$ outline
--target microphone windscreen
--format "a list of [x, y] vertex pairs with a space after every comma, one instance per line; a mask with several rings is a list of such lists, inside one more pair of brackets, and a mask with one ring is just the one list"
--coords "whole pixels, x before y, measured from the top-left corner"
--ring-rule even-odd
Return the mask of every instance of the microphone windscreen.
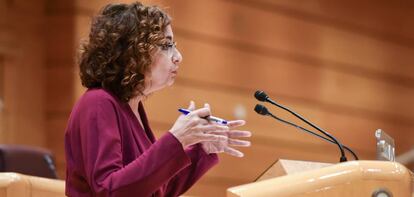
[[262, 105], [258, 104], [257, 104], [254, 109], [257, 113], [263, 115], [267, 115], [269, 113], [266, 107]]
[[258, 90], [257, 90], [254, 95], [256, 99], [263, 102], [267, 100], [268, 96], [267, 95], [264, 91]]

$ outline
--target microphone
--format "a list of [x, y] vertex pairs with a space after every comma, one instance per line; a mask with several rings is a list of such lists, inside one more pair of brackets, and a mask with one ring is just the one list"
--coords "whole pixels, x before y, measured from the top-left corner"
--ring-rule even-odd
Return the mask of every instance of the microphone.
[[263, 91], [260, 90], [256, 91], [254, 95], [257, 100], [264, 102], [268, 102], [278, 107], [283, 109], [283, 110], [287, 111], [293, 115], [306, 123], [322, 133], [323, 134], [331, 139], [337, 144], [339, 148], [341, 153], [340, 162], [344, 162], [348, 160], [347, 159], [343, 149], [343, 145], [334, 137], [325, 131], [315, 125], [304, 118], [298, 114], [294, 112], [288, 108], [284, 106], [277, 103], [269, 98], [269, 96]]
[[255, 104], [257, 105], [255, 106], [254, 111], [261, 115], [272, 115], [265, 106], [259, 104]]
[[[310, 134], [318, 137], [333, 144], [336, 144], [336, 142], [332, 140], [313, 132], [307, 129], [293, 123], [285, 120], [276, 116], [269, 112], [267, 108], [265, 106], [258, 104], [257, 104], [254, 109], [258, 114], [266, 116], [270, 116], [275, 119], [283, 123], [294, 127], [298, 129], [306, 132]], [[348, 147], [344, 145], [343, 144], [343, 148], [344, 148], [352, 154], [355, 159], [355, 160], [359, 160], [359, 159], [355, 153]]]

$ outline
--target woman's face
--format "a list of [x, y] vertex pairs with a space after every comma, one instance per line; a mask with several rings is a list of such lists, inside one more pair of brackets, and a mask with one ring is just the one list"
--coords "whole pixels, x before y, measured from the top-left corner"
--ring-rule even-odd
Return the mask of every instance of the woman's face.
[[176, 49], [172, 30], [171, 25], [167, 25], [165, 32], [165, 37], [169, 40], [167, 45], [158, 47], [160, 48], [155, 52], [153, 61], [150, 67], [151, 71], [148, 78], [146, 79], [147, 87], [143, 92], [147, 95], [161, 89], [167, 86], [171, 86], [174, 82], [175, 78], [178, 73], [179, 64], [182, 60], [181, 53]]

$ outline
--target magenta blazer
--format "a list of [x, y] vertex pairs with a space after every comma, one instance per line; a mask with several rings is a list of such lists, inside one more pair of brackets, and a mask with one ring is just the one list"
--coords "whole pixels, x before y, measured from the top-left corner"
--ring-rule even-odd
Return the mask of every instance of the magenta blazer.
[[65, 136], [65, 151], [67, 168], [66, 173], [66, 195], [70, 197], [87, 197], [94, 196], [105, 197], [158, 196], [178, 196], [186, 191], [207, 171], [218, 162], [217, 154], [206, 154], [199, 143], [184, 150], [181, 144], [170, 132], [166, 132], [160, 139], [156, 140], [150, 128], [142, 103], [140, 103], [138, 109], [144, 128], [140, 126], [136, 117], [128, 104], [122, 102], [106, 90], [100, 89], [89, 89], [75, 105], [69, 118]]

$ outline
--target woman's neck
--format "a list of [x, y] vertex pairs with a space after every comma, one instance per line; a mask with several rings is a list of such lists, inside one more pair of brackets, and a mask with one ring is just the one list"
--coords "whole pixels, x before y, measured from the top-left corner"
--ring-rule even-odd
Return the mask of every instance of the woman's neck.
[[145, 130], [142, 120], [138, 111], [139, 103], [142, 99], [144, 97], [140, 96], [136, 96], [136, 97], [130, 99], [128, 102], [129, 105], [136, 117], [141, 127], [141, 128]]
[[128, 103], [134, 113], [136, 114], [138, 113], [137, 108], [138, 110], [139, 103], [142, 99], [142, 96], [138, 96], [131, 98], [128, 102]]

